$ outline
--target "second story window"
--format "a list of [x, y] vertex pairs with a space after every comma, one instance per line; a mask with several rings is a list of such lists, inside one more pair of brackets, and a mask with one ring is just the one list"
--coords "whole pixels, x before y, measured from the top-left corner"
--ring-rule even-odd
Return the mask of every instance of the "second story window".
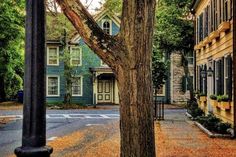
[[111, 35], [112, 33], [111, 24], [111, 20], [103, 20], [102, 23], [102, 28], [105, 33]]
[[59, 47], [48, 47], [47, 50], [47, 65], [49, 65], [58, 66], [59, 64]]
[[82, 49], [78, 47], [71, 47], [70, 51], [71, 57], [71, 65], [74, 66], [81, 66], [82, 64]]

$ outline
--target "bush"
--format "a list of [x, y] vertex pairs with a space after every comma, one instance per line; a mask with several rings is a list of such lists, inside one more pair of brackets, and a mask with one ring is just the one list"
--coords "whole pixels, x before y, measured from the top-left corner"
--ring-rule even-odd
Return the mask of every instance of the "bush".
[[197, 121], [210, 131], [216, 132], [222, 134], [227, 134], [227, 131], [230, 127], [231, 129], [231, 124], [222, 122], [221, 119], [218, 118], [212, 114], [208, 114], [207, 116], [201, 116], [197, 118]]
[[217, 100], [217, 96], [215, 95], [210, 95], [210, 99], [215, 100]]
[[221, 101], [226, 102], [230, 101], [229, 100], [229, 97], [227, 95], [223, 95], [221, 98]]
[[217, 97], [217, 101], [220, 102], [222, 101], [222, 95], [218, 95]]
[[217, 127], [217, 132], [223, 134], [227, 134], [228, 132], [227, 131], [230, 127], [231, 129], [231, 124], [227, 123], [223, 123], [222, 122], [218, 123], [216, 127]]
[[189, 114], [192, 114], [190, 115], [194, 118], [196, 118], [203, 115], [204, 113], [198, 106], [197, 102], [194, 100], [190, 100], [189, 102], [188, 100], [187, 106], [187, 110]]

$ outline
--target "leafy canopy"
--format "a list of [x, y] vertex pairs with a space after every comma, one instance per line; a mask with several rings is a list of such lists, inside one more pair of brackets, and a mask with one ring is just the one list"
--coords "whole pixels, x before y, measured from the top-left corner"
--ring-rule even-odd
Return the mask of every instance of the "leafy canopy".
[[18, 90], [22, 88], [23, 78], [22, 80], [23, 74], [23, 64], [24, 42], [24, 30], [25, 8], [25, 4], [24, 0], [5, 0], [0, 3], [0, 60], [0, 81], [4, 81], [3, 83], [4, 87], [0, 87], [2, 88], [1, 93], [5, 92], [6, 96], [0, 94], [0, 97], [4, 97], [1, 99], [9, 98], [15, 95]]

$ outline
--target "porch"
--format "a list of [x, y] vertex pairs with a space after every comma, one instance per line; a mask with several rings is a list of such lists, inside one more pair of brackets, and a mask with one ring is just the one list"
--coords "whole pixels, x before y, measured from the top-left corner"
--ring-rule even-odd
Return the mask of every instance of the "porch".
[[95, 68], [91, 68], [90, 71], [92, 72], [93, 76], [93, 104], [106, 105], [110, 105], [119, 104], [119, 100], [118, 91], [117, 81], [112, 71], [109, 67], [99, 67]]

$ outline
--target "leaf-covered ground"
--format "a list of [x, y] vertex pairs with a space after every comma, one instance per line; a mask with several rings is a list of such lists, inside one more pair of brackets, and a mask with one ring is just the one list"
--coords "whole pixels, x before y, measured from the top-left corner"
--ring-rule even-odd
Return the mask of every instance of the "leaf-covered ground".
[[23, 104], [16, 102], [8, 101], [10, 102], [4, 102], [0, 103], [0, 110], [19, 110], [23, 109]]
[[[213, 139], [208, 137], [197, 128], [192, 122], [188, 121], [180, 117], [175, 118], [175, 120], [168, 119], [159, 123], [155, 124], [157, 155], [159, 157], [232, 157], [236, 156], [236, 140], [222, 139]], [[114, 123], [104, 126], [93, 126], [81, 131], [72, 134], [64, 137], [59, 138], [54, 141], [49, 143], [54, 149], [53, 157], [119, 157], [119, 146], [120, 138], [118, 123]]]

